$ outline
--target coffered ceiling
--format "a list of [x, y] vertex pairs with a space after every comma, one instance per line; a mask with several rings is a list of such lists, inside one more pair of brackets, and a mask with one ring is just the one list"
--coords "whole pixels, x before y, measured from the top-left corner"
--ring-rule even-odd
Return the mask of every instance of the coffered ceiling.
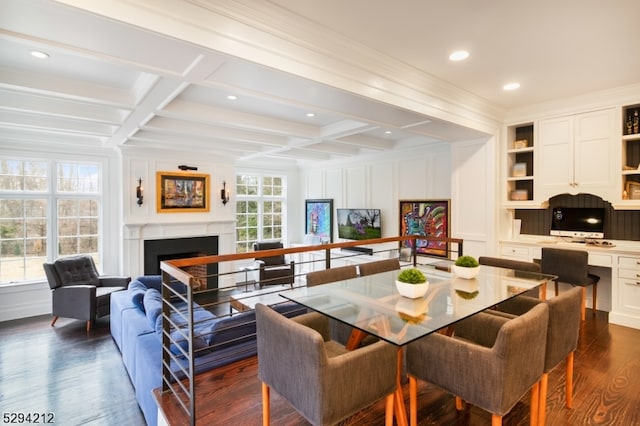
[[[255, 62], [155, 32], [142, 25], [132, 25], [57, 2], [41, 0], [0, 0], [0, 143], [6, 146], [38, 143], [61, 149], [119, 146], [152, 149], [187, 149], [225, 156], [238, 161], [249, 160], [292, 164], [341, 158], [485, 136], [485, 132], [438, 114], [427, 114], [334, 87]], [[555, 2], [495, 1], [345, 1], [274, 0], [270, 2], [193, 0], [162, 2], [166, 10], [220, 7], [242, 10], [259, 23], [261, 14], [272, 21], [295, 22], [310, 35], [323, 34], [378, 55], [424, 77], [426, 82], [456, 89], [461, 97], [489, 105], [492, 113], [557, 98], [637, 83], [640, 58], [638, 54], [640, 1], [623, 0], [606, 4], [596, 0]], [[469, 60], [452, 64], [446, 57], [454, 49], [470, 50]], [[519, 92], [505, 93], [500, 86], [515, 79], [522, 83]], [[134, 2], [105, 1], [94, 7], [115, 8]], [[33, 58], [31, 51], [46, 52], [47, 59]]]

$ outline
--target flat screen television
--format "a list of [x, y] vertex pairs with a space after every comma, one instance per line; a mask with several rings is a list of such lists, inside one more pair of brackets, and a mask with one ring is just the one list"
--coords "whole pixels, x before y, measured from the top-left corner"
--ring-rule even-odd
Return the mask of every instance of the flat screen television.
[[580, 208], [554, 207], [552, 210], [551, 226], [550, 235], [563, 236], [579, 239], [592, 238], [604, 238], [604, 208]]
[[345, 209], [337, 208], [338, 237], [342, 239], [355, 240], [362, 240], [382, 237], [381, 228], [381, 213], [380, 209]]

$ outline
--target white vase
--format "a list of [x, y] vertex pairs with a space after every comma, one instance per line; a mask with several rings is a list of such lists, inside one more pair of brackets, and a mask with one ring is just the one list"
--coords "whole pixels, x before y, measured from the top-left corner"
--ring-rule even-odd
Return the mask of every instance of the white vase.
[[423, 297], [426, 293], [428, 291], [429, 285], [428, 281], [424, 283], [416, 284], [406, 283], [396, 280], [396, 287], [400, 295], [413, 299]]
[[480, 271], [480, 267], [463, 267], [455, 265], [452, 265], [452, 271], [457, 277], [467, 279], [471, 279], [476, 277]]

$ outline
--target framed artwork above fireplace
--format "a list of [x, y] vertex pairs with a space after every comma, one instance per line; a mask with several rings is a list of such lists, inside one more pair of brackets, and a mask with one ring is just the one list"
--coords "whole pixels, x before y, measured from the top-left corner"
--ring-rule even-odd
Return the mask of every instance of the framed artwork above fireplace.
[[161, 213], [180, 212], [208, 212], [210, 209], [210, 200], [209, 175], [189, 172], [167, 172], [159, 171], [156, 173], [157, 203], [157, 212]]

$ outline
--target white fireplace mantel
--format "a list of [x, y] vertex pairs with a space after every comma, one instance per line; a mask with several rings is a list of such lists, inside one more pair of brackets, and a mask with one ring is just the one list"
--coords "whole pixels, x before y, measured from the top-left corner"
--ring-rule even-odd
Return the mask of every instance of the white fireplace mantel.
[[[136, 277], [144, 274], [144, 241], [153, 239], [198, 237], [203, 236], [218, 236], [219, 245], [218, 250], [219, 254], [227, 254], [235, 252], [234, 242], [235, 220], [222, 221], [179, 222], [147, 223], [128, 223], [124, 225], [123, 234], [124, 270], [126, 275]], [[220, 265], [219, 273], [231, 272], [231, 265]], [[221, 287], [234, 284], [219, 282]]]

